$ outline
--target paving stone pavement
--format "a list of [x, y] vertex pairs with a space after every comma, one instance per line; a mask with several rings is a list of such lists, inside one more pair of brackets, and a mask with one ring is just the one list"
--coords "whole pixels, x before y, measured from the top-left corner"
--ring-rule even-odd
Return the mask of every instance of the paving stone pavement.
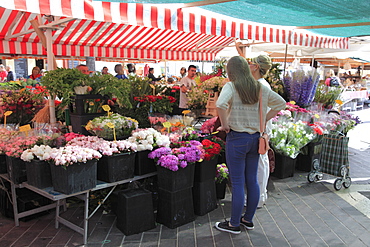
[[[195, 221], [175, 229], [171, 229], [159, 224], [152, 230], [143, 233], [130, 236], [126, 236], [115, 227], [116, 216], [109, 214], [104, 214], [100, 211], [90, 219], [88, 246], [128, 246], [147, 247], [151, 246], [168, 247], [188, 247], [197, 246], [201, 247], [216, 246], [224, 247], [235, 246], [329, 246], [370, 246], [370, 200], [357, 191], [370, 191], [370, 171], [369, 167], [370, 153], [369, 145], [362, 141], [362, 146], [357, 142], [350, 143], [349, 153], [350, 165], [350, 172], [353, 182], [351, 188], [335, 191], [332, 184], [335, 177], [326, 174], [323, 181], [311, 184], [307, 182], [307, 172], [296, 171], [294, 177], [283, 179], [272, 179], [274, 189], [270, 189], [268, 199], [264, 208], [258, 209], [254, 221], [256, 229], [249, 231], [242, 230], [241, 234], [235, 235], [218, 231], [214, 227], [214, 222], [230, 218], [231, 195], [229, 190], [225, 199], [220, 201], [217, 209], [204, 216], [197, 216]], [[14, 221], [0, 215], [0, 247], [15, 246], [33, 246], [37, 247], [46, 246], [54, 247], [69, 246], [83, 246], [83, 240], [81, 235], [64, 226], [54, 229], [54, 210], [48, 214], [26, 222], [21, 222], [19, 227], [14, 227]], [[82, 224], [83, 207], [70, 207], [62, 216], [76, 223]], [[362, 131], [367, 126], [363, 126], [357, 130]], [[360, 132], [352, 135], [362, 136]]]

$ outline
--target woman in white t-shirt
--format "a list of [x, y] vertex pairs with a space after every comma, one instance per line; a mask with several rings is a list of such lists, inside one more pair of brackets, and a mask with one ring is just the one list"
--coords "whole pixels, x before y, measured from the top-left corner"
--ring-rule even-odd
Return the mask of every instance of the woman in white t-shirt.
[[[260, 155], [258, 169], [258, 182], [260, 189], [260, 197], [258, 207], [259, 208], [263, 207], [267, 199], [267, 184], [270, 172], [268, 155], [267, 153], [263, 155]], [[259, 55], [258, 57], [252, 58], [250, 64], [249, 62], [251, 72], [254, 78], [267, 87], [271, 89], [270, 85], [264, 78], [267, 74], [272, 65], [270, 57], [263, 55]], [[272, 124], [269, 120], [266, 125], [266, 132], [270, 137], [271, 131]]]

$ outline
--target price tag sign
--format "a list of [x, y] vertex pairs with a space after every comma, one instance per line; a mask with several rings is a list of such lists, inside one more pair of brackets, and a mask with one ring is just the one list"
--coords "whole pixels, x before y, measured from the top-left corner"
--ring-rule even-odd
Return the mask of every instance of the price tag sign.
[[109, 122], [109, 123], [106, 124], [107, 127], [111, 128], [115, 128], [115, 125], [114, 124]]
[[191, 112], [190, 110], [183, 110], [182, 113], [183, 114], [185, 115]]
[[4, 114], [4, 128], [6, 128], [6, 124], [7, 122], [6, 119], [7, 121], [7, 116], [11, 115], [12, 113], [12, 111], [6, 111]]
[[315, 114], [314, 117], [318, 119], [321, 117], [317, 114]]
[[343, 103], [342, 101], [337, 99], [337, 100], [334, 101], [341, 106]]
[[168, 129], [168, 133], [170, 133], [170, 127], [172, 126], [171, 123], [167, 121], [167, 122], [162, 123], [163, 126]]
[[26, 132], [26, 136], [28, 136], [28, 132], [31, 130], [31, 126], [28, 124], [26, 125], [20, 126], [19, 129], [20, 132]]
[[12, 114], [12, 111], [6, 111], [4, 114], [4, 116], [8, 116]]
[[111, 109], [109, 105], [103, 105], [102, 108], [103, 110], [109, 112]]
[[106, 124], [106, 126], [113, 129], [114, 142], [115, 140], [116, 142], [116, 138], [115, 125], [113, 123], [110, 122]]

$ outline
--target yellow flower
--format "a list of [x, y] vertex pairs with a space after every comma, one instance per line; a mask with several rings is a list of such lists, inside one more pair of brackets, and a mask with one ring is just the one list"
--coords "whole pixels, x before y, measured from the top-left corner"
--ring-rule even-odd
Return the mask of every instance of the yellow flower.
[[290, 101], [290, 105], [291, 104], [295, 105], [297, 103], [294, 101]]

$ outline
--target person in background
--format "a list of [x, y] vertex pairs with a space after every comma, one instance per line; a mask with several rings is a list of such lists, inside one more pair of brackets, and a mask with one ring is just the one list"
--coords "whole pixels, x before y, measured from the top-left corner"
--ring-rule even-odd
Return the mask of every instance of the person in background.
[[[248, 230], [254, 229], [253, 219], [258, 203], [260, 195], [257, 175], [259, 155], [258, 150], [260, 133], [259, 132], [260, 121], [259, 112], [259, 99], [262, 104], [263, 125], [267, 121], [276, 116], [279, 111], [285, 108], [285, 100], [279, 95], [257, 81], [253, 77], [246, 59], [240, 56], [234, 56], [227, 62], [227, 71], [230, 81], [225, 84], [216, 103], [217, 111], [222, 125], [217, 130], [226, 132], [226, 157], [232, 188], [232, 198], [231, 217], [230, 221], [220, 222], [216, 222], [215, 226], [218, 230], [236, 234], [240, 234], [240, 224]], [[247, 203], [244, 215], [242, 217], [245, 196], [244, 189], [245, 185], [247, 189]], [[262, 94], [262, 98], [260, 99], [260, 93]], [[267, 111], [268, 106], [271, 110]]]
[[335, 87], [340, 87], [344, 88], [343, 87], [342, 83], [341, 83], [339, 78], [335, 76], [334, 70], [330, 69], [327, 73], [328, 78], [325, 81], [325, 85]]
[[147, 77], [150, 79], [151, 79], [152, 82], [159, 81], [163, 78], [161, 77], [156, 78], [154, 75], [154, 68], [149, 68], [149, 73]]
[[76, 70], [77, 69], [83, 73], [84, 74], [89, 75], [90, 73], [88, 66], [84, 64], [80, 64], [76, 66]]
[[2, 82], [6, 81], [7, 77], [7, 73], [8, 74], [6, 70], [4, 65], [0, 64], [0, 82]]
[[190, 65], [188, 69], [188, 75], [180, 80], [180, 94], [179, 109], [181, 113], [184, 110], [188, 109], [188, 107], [187, 103], [189, 100], [187, 96], [187, 92], [191, 90], [196, 84], [194, 80], [196, 73], [196, 66], [192, 65]]
[[40, 68], [37, 66], [35, 66], [32, 70], [32, 74], [27, 77], [27, 79], [31, 79], [33, 80], [40, 81], [40, 80], [42, 76], [40, 72], [41, 72]]
[[[268, 153], [264, 154], [264, 155], [260, 154], [258, 165], [258, 182], [260, 190], [260, 197], [259, 202], [257, 208], [262, 208], [265, 203], [267, 199], [267, 185], [270, 172]], [[258, 57], [252, 58], [249, 64], [252, 75], [256, 80], [267, 87], [271, 90], [270, 84], [264, 79], [272, 65], [270, 57], [263, 55], [259, 55]], [[272, 129], [272, 124], [269, 120], [266, 125], [266, 132], [270, 137]]]
[[131, 75], [135, 76], [136, 74], [136, 69], [134, 64], [127, 64], [128, 74]]
[[180, 70], [180, 77], [176, 76], [172, 76], [178, 81], [179, 81], [186, 76], [186, 73], [187, 71], [185, 67], [182, 67]]
[[124, 74], [123, 65], [121, 64], [116, 64], [114, 69], [117, 74], [114, 76], [117, 77], [119, 79], [128, 79], [126, 75]]
[[103, 75], [105, 74], [109, 74], [109, 71], [107, 67], [105, 65], [102, 69], [102, 71], [101, 71]]
[[15, 81], [16, 79], [15, 73], [12, 71], [12, 67], [9, 65], [7, 65], [6, 68], [7, 74], [8, 72], [7, 77], [7, 81]]

